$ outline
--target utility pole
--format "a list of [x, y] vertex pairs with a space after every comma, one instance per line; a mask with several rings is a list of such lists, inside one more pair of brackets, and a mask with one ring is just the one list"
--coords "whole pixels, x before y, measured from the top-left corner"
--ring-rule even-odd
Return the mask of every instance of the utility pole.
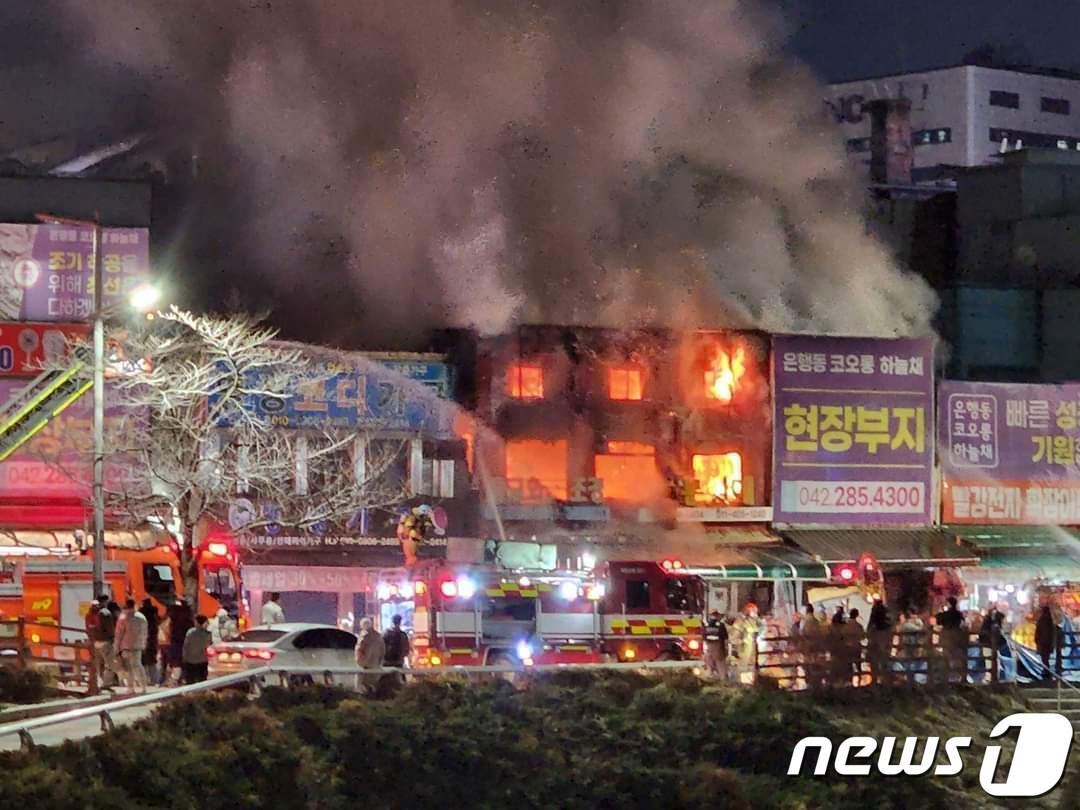
[[104, 499], [104, 473], [105, 453], [104, 430], [104, 354], [103, 271], [103, 234], [99, 215], [94, 220], [93, 259], [94, 306], [93, 339], [94, 370], [93, 379], [93, 501], [94, 523], [93, 584], [95, 598], [105, 593], [103, 566], [105, 554]]

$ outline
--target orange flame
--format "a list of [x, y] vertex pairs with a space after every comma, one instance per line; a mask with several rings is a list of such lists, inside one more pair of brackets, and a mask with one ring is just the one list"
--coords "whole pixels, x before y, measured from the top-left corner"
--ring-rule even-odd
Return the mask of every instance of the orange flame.
[[741, 455], [735, 451], [729, 453], [710, 455], [693, 455], [692, 462], [694, 475], [699, 487], [698, 500], [705, 502], [719, 501], [725, 503], [737, 503], [742, 493], [742, 472]]
[[731, 402], [740, 382], [746, 371], [745, 354], [744, 348], [739, 346], [731, 353], [719, 347], [715, 350], [710, 367], [705, 372], [705, 381], [707, 397], [726, 404]]

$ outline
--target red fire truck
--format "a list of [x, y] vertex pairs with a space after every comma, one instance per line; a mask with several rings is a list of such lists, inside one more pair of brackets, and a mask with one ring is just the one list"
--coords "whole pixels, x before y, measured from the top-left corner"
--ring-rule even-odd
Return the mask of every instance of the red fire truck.
[[401, 613], [413, 638], [413, 666], [588, 663], [605, 661], [642, 662], [700, 657], [702, 648], [704, 581], [686, 572], [678, 560], [603, 563], [595, 572], [507, 570], [493, 565], [458, 565], [437, 561], [421, 562], [402, 581], [382, 581], [377, 590], [383, 626], [394, 613]]

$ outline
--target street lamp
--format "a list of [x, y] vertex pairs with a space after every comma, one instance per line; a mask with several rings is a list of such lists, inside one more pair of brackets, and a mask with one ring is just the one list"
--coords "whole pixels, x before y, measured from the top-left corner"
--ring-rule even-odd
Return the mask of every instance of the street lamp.
[[[104, 371], [105, 365], [104, 322], [106, 313], [103, 307], [103, 249], [102, 227], [98, 218], [91, 221], [40, 214], [36, 216], [41, 222], [93, 227], [94, 232], [93, 243], [93, 281], [94, 287], [93, 328], [93, 483], [94, 540], [93, 569], [93, 597], [98, 597], [105, 592], [104, 570], [105, 542], [104, 511], [104, 466], [105, 452], [104, 429]], [[148, 284], [140, 284], [131, 291], [130, 302], [137, 310], [146, 311], [153, 308], [160, 297], [160, 291]]]

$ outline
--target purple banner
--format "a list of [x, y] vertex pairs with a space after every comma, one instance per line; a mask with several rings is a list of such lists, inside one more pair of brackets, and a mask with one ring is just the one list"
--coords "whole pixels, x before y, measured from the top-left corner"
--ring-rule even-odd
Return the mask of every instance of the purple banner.
[[[0, 224], [0, 321], [38, 321], [47, 322], [88, 320], [93, 314], [93, 228], [51, 224]], [[149, 275], [149, 230], [136, 228], [108, 228], [103, 230], [103, 306], [110, 306], [121, 302], [132, 288]]]
[[1080, 524], [1080, 384], [1050, 385], [942, 381], [939, 391], [939, 411], [943, 492], [943, 521], [947, 523], [1053, 525]]
[[933, 428], [934, 368], [932, 339], [874, 339], [776, 335], [773, 340], [774, 448], [773, 483], [774, 522], [787, 524], [874, 525], [930, 525], [933, 521], [933, 489], [934, 432]]

